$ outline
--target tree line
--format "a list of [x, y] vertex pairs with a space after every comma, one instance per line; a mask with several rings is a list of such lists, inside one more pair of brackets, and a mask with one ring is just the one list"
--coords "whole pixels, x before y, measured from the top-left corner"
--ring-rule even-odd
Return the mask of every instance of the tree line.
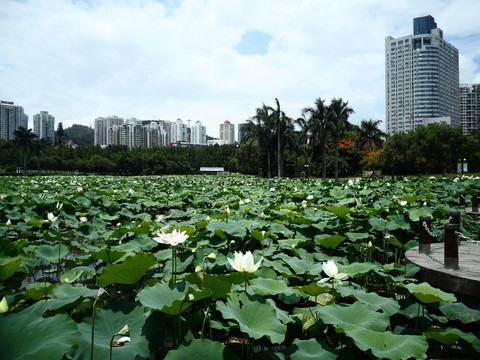
[[433, 124], [408, 133], [400, 133], [387, 137], [379, 128], [381, 120], [362, 120], [360, 126], [350, 123], [349, 118], [354, 110], [340, 98], [334, 98], [329, 103], [318, 97], [312, 105], [302, 109], [300, 118], [292, 119], [282, 110], [278, 98], [273, 106], [262, 104], [247, 121], [245, 128], [246, 135], [239, 145], [137, 148], [129, 149], [125, 146], [114, 145], [103, 148], [91, 145], [81, 145], [75, 148], [63, 143], [70, 129], [58, 128], [54, 143], [41, 140], [29, 129], [19, 128], [15, 133], [15, 141], [0, 140], [0, 174], [14, 174], [20, 171], [27, 174], [41, 174], [56, 172], [70, 172], [127, 175], [199, 174], [200, 167], [224, 167], [226, 171], [270, 177], [274, 176], [335, 178], [361, 175], [363, 171], [381, 171], [392, 176], [401, 175], [454, 172], [459, 160], [468, 162], [470, 171], [480, 171], [480, 135], [464, 136], [459, 128], [453, 128], [445, 124]]

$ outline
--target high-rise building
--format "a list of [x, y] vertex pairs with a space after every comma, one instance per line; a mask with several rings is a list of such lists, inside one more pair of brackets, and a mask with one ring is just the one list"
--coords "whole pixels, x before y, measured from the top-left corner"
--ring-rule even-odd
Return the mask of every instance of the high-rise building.
[[184, 124], [182, 119], [178, 118], [175, 122], [172, 122], [171, 127], [171, 143], [189, 142], [188, 135], [188, 129], [187, 124]]
[[224, 124], [220, 124], [220, 140], [221, 140], [225, 141], [222, 143], [227, 144], [235, 144], [235, 129], [234, 124], [230, 123], [229, 120], [225, 120]]
[[464, 135], [469, 135], [475, 130], [479, 129], [480, 115], [480, 84], [474, 84], [470, 85], [460, 85], [460, 125], [462, 129]]
[[114, 126], [119, 126], [124, 123], [124, 119], [115, 115], [111, 116], [105, 117], [99, 117], [95, 119], [94, 124], [94, 145], [106, 146], [110, 144], [108, 137], [108, 130]]
[[397, 38], [387, 36], [385, 40], [385, 63], [386, 73], [385, 82], [386, 104], [386, 132], [390, 134], [414, 130], [418, 127], [435, 122], [445, 121], [452, 126], [459, 126], [459, 62], [458, 49], [443, 39], [443, 31], [437, 27], [433, 17], [429, 15], [413, 19], [414, 34]]
[[247, 134], [245, 128], [247, 124], [247, 123], [241, 123], [237, 125], [238, 141], [239, 145], [241, 143], [243, 139]]
[[24, 114], [24, 110], [22, 106], [14, 105], [14, 102], [0, 100], [0, 139], [11, 140], [15, 139], [14, 132], [20, 127], [28, 128], [28, 116]]
[[44, 139], [53, 143], [55, 142], [55, 117], [49, 114], [48, 111], [40, 111], [40, 113], [33, 116], [33, 132], [37, 135], [39, 139]]
[[196, 121], [194, 126], [192, 127], [191, 128], [191, 144], [200, 145], [204, 145], [207, 143], [206, 136], [206, 127], [202, 125], [201, 121]]

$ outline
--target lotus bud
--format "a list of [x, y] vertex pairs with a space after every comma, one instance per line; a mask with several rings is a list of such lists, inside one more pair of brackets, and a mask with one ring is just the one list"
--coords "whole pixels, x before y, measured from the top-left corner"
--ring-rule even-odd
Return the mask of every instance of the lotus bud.
[[6, 226], [9, 227], [12, 225], [11, 221], [9, 218], [6, 223]]

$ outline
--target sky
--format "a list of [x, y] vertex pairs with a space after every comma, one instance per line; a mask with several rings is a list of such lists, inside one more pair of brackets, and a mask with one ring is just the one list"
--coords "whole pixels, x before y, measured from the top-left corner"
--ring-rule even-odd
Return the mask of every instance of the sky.
[[328, 104], [332, 98], [343, 98], [355, 112], [349, 118], [354, 125], [369, 119], [385, 121], [385, 36], [399, 37], [413, 34], [413, 17], [432, 15], [444, 34], [444, 39], [459, 49], [460, 84], [480, 83], [480, 0], [470, 0], [230, 0], [0, 0], [0, 99], [22, 106], [29, 117], [29, 126], [33, 128], [33, 115], [46, 110], [67, 128], [76, 123], [93, 127], [95, 118], [116, 115], [124, 118], [201, 121], [209, 136], [218, 137], [220, 124], [227, 120], [238, 125], [254, 115], [256, 109], [264, 104], [274, 106], [277, 97], [284, 112], [293, 119], [300, 117], [302, 109], [313, 104], [318, 97]]

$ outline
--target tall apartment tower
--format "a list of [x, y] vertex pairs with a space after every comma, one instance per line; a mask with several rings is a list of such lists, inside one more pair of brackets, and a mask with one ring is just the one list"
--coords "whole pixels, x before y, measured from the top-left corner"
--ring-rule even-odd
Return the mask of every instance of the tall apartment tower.
[[201, 121], [196, 121], [194, 126], [192, 127], [191, 128], [191, 143], [193, 144], [200, 145], [204, 145], [207, 143], [206, 138], [206, 127], [202, 125]]
[[221, 141], [222, 139], [224, 144], [235, 144], [235, 129], [234, 124], [230, 123], [229, 120], [225, 120], [224, 124], [220, 124], [220, 139]]
[[49, 114], [48, 111], [40, 111], [40, 113], [33, 116], [33, 132], [37, 135], [39, 139], [44, 139], [49, 141], [53, 143], [55, 142], [55, 117]]
[[20, 127], [28, 128], [28, 116], [24, 114], [24, 110], [22, 106], [14, 105], [14, 102], [0, 100], [0, 139], [11, 140], [15, 139], [14, 132]]
[[459, 111], [459, 59], [458, 50], [443, 39], [443, 32], [438, 26], [431, 15], [413, 19], [414, 34], [398, 38], [387, 36], [385, 40], [385, 60], [386, 132], [390, 134], [414, 130], [418, 127], [432, 123], [444, 121], [453, 126], [460, 126]]
[[123, 125], [124, 119], [115, 115], [111, 116], [105, 117], [99, 117], [95, 119], [94, 124], [94, 145], [106, 146], [107, 145], [114, 144], [109, 142], [108, 133], [109, 129], [110, 129], [114, 126], [118, 126]]
[[464, 135], [471, 135], [471, 133], [479, 128], [480, 116], [480, 84], [474, 84], [470, 85], [460, 85], [460, 125], [462, 129]]

